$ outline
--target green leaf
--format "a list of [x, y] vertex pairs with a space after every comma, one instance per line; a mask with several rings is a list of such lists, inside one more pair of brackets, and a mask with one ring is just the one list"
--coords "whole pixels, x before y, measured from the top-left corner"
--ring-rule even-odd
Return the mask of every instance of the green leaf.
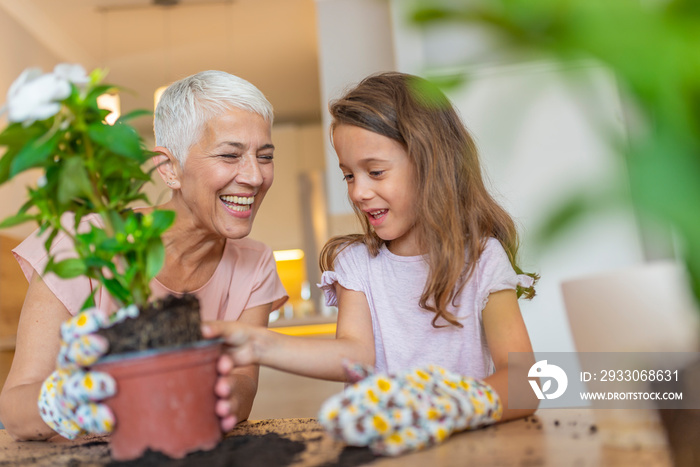
[[107, 93], [111, 93], [116, 91], [120, 88], [118, 86], [110, 84], [101, 84], [93, 87], [88, 95], [90, 96], [97, 97], [103, 94]]
[[[54, 229], [52, 229], [49, 234], [49, 235], [45, 241], [44, 246], [45, 250], [48, 252], [51, 248], [55, 239], [59, 232], [58, 230]], [[43, 226], [42, 233], [46, 227]]]
[[146, 253], [147, 257], [146, 262], [146, 275], [149, 280], [156, 276], [160, 271], [163, 266], [165, 258], [165, 249], [160, 239], [158, 237], [157, 239], [153, 239], [148, 243], [148, 247]]
[[121, 116], [117, 121], [119, 123], [125, 122], [131, 119], [148, 116], [150, 117], [154, 114], [152, 112], [144, 109], [138, 109]]
[[125, 246], [116, 239], [114, 238], [105, 238], [103, 241], [97, 244], [100, 251], [111, 254], [119, 253], [126, 250]]
[[116, 180], [127, 180], [133, 178], [147, 180], [151, 179], [150, 175], [145, 173], [141, 166], [146, 159], [146, 153], [145, 151], [143, 160], [126, 159], [121, 157], [114, 157], [103, 159], [100, 171], [104, 178], [113, 178]]
[[407, 84], [415, 100], [425, 107], [431, 109], [444, 109], [449, 108], [450, 104], [443, 92], [434, 81], [430, 81], [420, 78], [409, 78]]
[[47, 139], [43, 136], [28, 143], [14, 158], [10, 166], [10, 178], [28, 169], [41, 166], [55, 153], [58, 142], [65, 133], [59, 131]]
[[124, 124], [119, 124], [111, 125], [99, 123], [93, 123], [88, 128], [88, 133], [91, 139], [114, 153], [140, 161], [143, 159], [143, 153], [141, 147], [141, 141], [139, 136], [131, 126]]
[[152, 227], [160, 234], [167, 230], [174, 223], [175, 217], [175, 212], [168, 210], [154, 210], [151, 214], [153, 221]]
[[37, 217], [23, 213], [19, 213], [4, 219], [0, 224], [0, 229], [7, 228], [29, 221], [33, 221]]
[[64, 98], [63, 104], [73, 111], [75, 111], [76, 107], [81, 104], [79, 103], [80, 96], [80, 91], [75, 84], [71, 83], [71, 92], [69, 96], [65, 100]]
[[63, 206], [67, 204], [75, 198], [84, 198], [90, 200], [94, 197], [89, 177], [82, 160], [80, 157], [71, 157], [63, 162], [59, 175], [57, 199], [58, 203]]
[[126, 305], [132, 303], [131, 296], [128, 290], [120, 281], [115, 278], [104, 278], [102, 283], [109, 293], [114, 299], [119, 301], [121, 305]]
[[13, 149], [8, 149], [0, 160], [0, 184], [4, 183], [10, 179], [10, 168], [14, 159], [19, 152]]
[[50, 265], [50, 270], [63, 279], [68, 279], [80, 276], [85, 274], [87, 270], [83, 261], [77, 258], [70, 258]]
[[91, 269], [107, 269], [111, 270], [116, 269], [113, 263], [105, 259], [93, 257], [89, 257], [85, 259], [86, 268]]
[[81, 307], [81, 311], [96, 306], [94, 299], [94, 297], [98, 289], [99, 288], [93, 288], [91, 292], [84, 302]]
[[90, 72], [88, 76], [89, 76], [90, 80], [90, 86], [93, 86], [100, 82], [107, 76], [108, 72], [106, 69], [100, 68], [96, 68]]
[[583, 219], [595, 213], [602, 213], [625, 205], [627, 201], [624, 193], [614, 187], [604, 187], [593, 193], [589, 190], [579, 189], [569, 196], [564, 198], [550, 210], [544, 221], [536, 230], [534, 236], [535, 245], [539, 248], [543, 248], [549, 243], [558, 239], [566, 231], [573, 228]]
[[132, 235], [136, 233], [137, 229], [139, 229], [139, 223], [137, 218], [137, 214], [130, 210], [130, 214], [127, 218], [124, 224], [124, 232], [128, 235]]
[[97, 101], [98, 97], [104, 94], [110, 94], [117, 93], [119, 89], [117, 86], [109, 84], [103, 84], [101, 85], [97, 85], [93, 87], [85, 98], [85, 100], [91, 108], [97, 108]]
[[22, 147], [29, 141], [40, 136], [44, 133], [44, 129], [42, 125], [36, 124], [26, 128], [20, 123], [11, 123], [0, 135], [0, 146], [16, 147]]
[[75, 244], [96, 245], [106, 237], [106, 236], [103, 230], [92, 225], [89, 231], [83, 233], [79, 233], [75, 235]]
[[111, 112], [110, 110], [96, 108], [90, 112], [86, 112], [86, 122], [91, 123], [102, 123]]
[[443, 8], [439, 8], [427, 6], [414, 10], [412, 17], [413, 21], [417, 23], [427, 23], [442, 20], [448, 19], [455, 14]]

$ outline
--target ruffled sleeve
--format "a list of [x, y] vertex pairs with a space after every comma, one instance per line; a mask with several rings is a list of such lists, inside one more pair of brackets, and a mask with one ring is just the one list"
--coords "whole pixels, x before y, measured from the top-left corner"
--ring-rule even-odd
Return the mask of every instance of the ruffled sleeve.
[[496, 292], [503, 290], [515, 290], [517, 286], [526, 287], [532, 286], [534, 282], [533, 278], [524, 274], [518, 274], [514, 271], [506, 252], [498, 240], [494, 238], [490, 238], [487, 242], [486, 246], [479, 259], [475, 273], [477, 276], [480, 311], [486, 306], [490, 294]]
[[[337, 306], [337, 297], [334, 285], [337, 283], [347, 289], [367, 293], [363, 277], [362, 271], [367, 271], [368, 267], [368, 254], [365, 246], [361, 244], [355, 244], [347, 247], [339, 253], [335, 260], [333, 271], [326, 271], [322, 274], [321, 283], [316, 285], [324, 292], [325, 302], [327, 306]], [[367, 278], [367, 273], [363, 275]]]

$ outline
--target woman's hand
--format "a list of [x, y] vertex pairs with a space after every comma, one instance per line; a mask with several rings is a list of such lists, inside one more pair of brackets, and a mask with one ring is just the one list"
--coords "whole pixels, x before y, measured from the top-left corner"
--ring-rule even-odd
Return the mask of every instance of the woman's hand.
[[226, 350], [219, 360], [217, 367], [219, 377], [215, 386], [215, 392], [219, 400], [216, 406], [216, 413], [220, 420], [222, 431], [227, 432], [233, 429], [238, 422], [247, 418], [252, 407], [252, 402], [257, 390], [257, 378], [258, 374], [257, 359], [255, 355], [252, 334], [257, 330], [262, 328], [235, 322], [208, 322], [201, 327], [204, 338], [210, 338], [223, 336], [227, 345]]
[[217, 368], [220, 375], [215, 387], [215, 393], [219, 399], [216, 406], [216, 413], [220, 420], [222, 431], [227, 432], [233, 429], [238, 422], [246, 418], [249, 413], [251, 408], [252, 400], [257, 390], [257, 381], [253, 379], [250, 375], [245, 373], [252, 367], [246, 367], [240, 368], [236, 372], [234, 364], [229, 355], [225, 354], [219, 360]]
[[202, 328], [203, 337], [208, 338], [223, 337], [228, 347], [219, 360], [217, 367], [219, 377], [215, 386], [215, 392], [219, 400], [216, 406], [216, 414], [220, 417], [222, 431], [227, 432], [234, 428], [237, 423], [247, 419], [250, 413], [255, 395], [257, 391], [259, 369], [257, 364], [259, 360], [255, 350], [255, 336], [265, 334], [269, 314], [271, 310], [271, 303], [245, 310], [237, 322], [225, 321], [214, 321], [203, 323]]

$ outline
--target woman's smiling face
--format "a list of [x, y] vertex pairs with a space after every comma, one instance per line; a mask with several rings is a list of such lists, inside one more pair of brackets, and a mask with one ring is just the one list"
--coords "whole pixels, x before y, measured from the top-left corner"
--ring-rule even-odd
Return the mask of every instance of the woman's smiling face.
[[178, 176], [180, 182], [179, 197], [196, 227], [212, 231], [225, 238], [242, 238], [249, 234], [257, 211], [274, 179], [274, 147], [271, 140], [271, 125], [258, 114], [235, 108], [208, 121], [197, 144], [191, 147], [184, 165]]

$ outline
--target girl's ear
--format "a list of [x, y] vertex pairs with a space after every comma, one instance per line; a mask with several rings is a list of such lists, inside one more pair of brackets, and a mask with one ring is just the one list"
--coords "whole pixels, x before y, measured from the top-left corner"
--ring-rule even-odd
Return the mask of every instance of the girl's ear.
[[179, 170], [179, 162], [171, 152], [165, 147], [158, 146], [153, 149], [157, 154], [151, 158], [156, 169], [167, 186], [172, 189], [180, 189]]

